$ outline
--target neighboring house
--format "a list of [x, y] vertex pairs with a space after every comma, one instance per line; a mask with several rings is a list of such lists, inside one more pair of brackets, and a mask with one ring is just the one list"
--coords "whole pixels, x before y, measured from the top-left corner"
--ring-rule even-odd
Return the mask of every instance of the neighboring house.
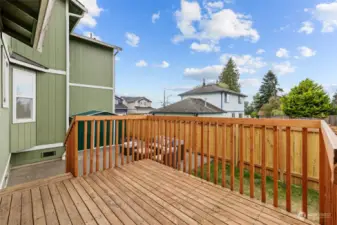
[[170, 116], [168, 115], [177, 116], [189, 116], [210, 117], [223, 117], [225, 113], [225, 111], [207, 102], [202, 99], [196, 98], [187, 98], [180, 101], [159, 109], [152, 111], [151, 114], [156, 115], [161, 115]]
[[152, 105], [152, 101], [144, 97], [135, 97], [121, 96], [122, 100], [123, 98], [123, 102], [128, 108], [128, 114], [148, 114], [155, 109], [150, 105]]
[[124, 104], [123, 103], [123, 99], [117, 96], [115, 96], [115, 113], [119, 115], [127, 115], [128, 111], [128, 107]]
[[0, 76], [1, 80], [0, 91], [0, 186], [1, 189], [10, 160], [12, 166], [61, 157], [64, 152], [63, 142], [69, 123], [69, 116], [91, 110], [97, 110], [113, 113], [115, 109], [114, 86], [115, 55], [122, 49], [93, 39], [71, 33], [86, 11], [83, 5], [76, 0], [36, 0], [22, 1], [5, 1], [0, 3], [0, 24], [4, 25], [2, 31], [0, 26], [0, 38], [1, 51]]
[[213, 105], [224, 111], [223, 117], [231, 117], [240, 118], [244, 117], [244, 101], [247, 96], [241, 93], [235, 92], [228, 89], [224, 88], [217, 84], [205, 84], [205, 83], [201, 86], [193, 89], [189, 91], [183, 93], [179, 95], [184, 100], [190, 98], [202, 99], [211, 105]]

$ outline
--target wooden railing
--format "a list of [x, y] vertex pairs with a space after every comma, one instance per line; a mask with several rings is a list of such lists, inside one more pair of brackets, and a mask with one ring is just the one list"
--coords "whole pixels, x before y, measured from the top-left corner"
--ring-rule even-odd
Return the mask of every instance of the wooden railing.
[[[255, 191], [254, 176], [256, 172], [256, 162], [259, 157], [261, 180], [261, 202], [267, 202], [266, 189], [267, 166], [273, 170], [269, 174], [273, 180], [273, 203], [274, 207], [279, 207], [279, 180], [283, 174], [279, 171], [280, 149], [280, 140], [284, 146], [286, 199], [286, 210], [291, 212], [292, 194], [292, 167], [294, 160], [301, 162], [302, 211], [304, 216], [308, 216], [308, 167], [309, 149], [314, 149], [317, 153], [319, 172], [319, 218], [320, 224], [336, 224], [337, 186], [334, 176], [336, 169], [337, 138], [325, 121], [316, 120], [291, 120], [245, 119], [187, 117], [149, 116], [109, 116], [87, 117], [77, 116], [70, 127], [65, 140], [67, 155], [66, 170], [75, 176], [84, 175], [97, 171], [115, 167], [146, 158], [151, 159], [187, 173], [197, 175], [211, 182], [211, 174], [213, 178], [212, 182], [218, 184], [219, 173], [221, 173], [221, 186], [226, 187], [227, 167], [222, 165], [229, 165], [229, 186], [230, 190], [235, 190], [235, 168], [239, 169], [238, 187], [239, 193], [244, 194], [244, 170], [248, 168], [249, 176], [249, 196], [254, 199]], [[317, 132], [317, 145], [310, 142], [315, 136], [309, 136], [310, 132]], [[83, 141], [83, 148], [82, 157], [78, 157], [79, 145]], [[300, 153], [300, 157], [294, 157], [295, 147]], [[301, 138], [295, 137], [294, 131], [301, 132]], [[254, 145], [257, 141], [261, 145]]]

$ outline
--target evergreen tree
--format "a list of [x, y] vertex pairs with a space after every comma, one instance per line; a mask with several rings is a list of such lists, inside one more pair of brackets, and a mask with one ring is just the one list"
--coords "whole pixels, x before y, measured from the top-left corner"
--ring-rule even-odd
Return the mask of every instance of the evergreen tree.
[[309, 79], [305, 79], [307, 80], [302, 81], [299, 85], [292, 88], [288, 95], [282, 97], [281, 99], [284, 113], [291, 117], [299, 118], [303, 117], [310, 118], [324, 118], [331, 113], [332, 107], [329, 96], [324, 90], [322, 86]]
[[336, 91], [333, 96], [332, 99], [332, 105], [336, 107], [337, 107], [337, 91]]
[[279, 86], [278, 80], [276, 75], [270, 70], [264, 77], [262, 83], [262, 84], [259, 90], [260, 96], [260, 104], [261, 106], [269, 102], [269, 99], [272, 97], [276, 97], [278, 96], [278, 92], [282, 92], [283, 91]]
[[252, 107], [253, 107], [255, 112], [258, 113], [261, 108], [263, 105], [262, 103], [261, 105], [261, 97], [259, 91], [257, 94], [253, 96], [253, 98]]
[[219, 77], [219, 82], [227, 84], [229, 89], [236, 92], [240, 92], [240, 88], [239, 79], [240, 75], [235, 63], [232, 58], [230, 58]]
[[337, 115], [337, 91], [336, 91], [332, 98], [331, 105], [332, 105], [332, 109], [331, 114], [333, 115]]

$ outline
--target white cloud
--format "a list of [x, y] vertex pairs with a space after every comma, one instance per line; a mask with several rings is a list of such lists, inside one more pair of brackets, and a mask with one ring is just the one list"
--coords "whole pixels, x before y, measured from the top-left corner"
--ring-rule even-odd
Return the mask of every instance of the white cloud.
[[208, 2], [206, 6], [207, 7], [212, 10], [214, 10], [223, 9], [224, 5], [224, 2], [220, 1], [216, 1], [212, 2]]
[[171, 65], [166, 61], [162, 61], [162, 62], [159, 66], [159, 67], [163, 68], [167, 68]]
[[127, 38], [126, 43], [129, 45], [133, 47], [138, 47], [138, 45], [140, 41], [139, 35], [138, 37], [136, 34], [127, 32], [127, 33], [125, 34], [126, 40]]
[[313, 23], [309, 21], [306, 21], [302, 23], [302, 27], [298, 30], [299, 33], [303, 33], [310, 34], [314, 31], [314, 27]]
[[288, 58], [289, 56], [289, 51], [287, 49], [281, 48], [276, 52], [276, 56], [280, 58]]
[[136, 65], [138, 67], [147, 67], [148, 65], [148, 64], [145, 60], [141, 60], [137, 62]]
[[98, 0], [80, 0], [81, 3], [86, 7], [88, 11], [80, 21], [80, 25], [81, 24], [88, 27], [93, 28], [96, 26], [97, 22], [95, 18], [100, 16], [100, 13], [104, 10], [98, 6], [97, 1]]
[[183, 0], [181, 2], [181, 9], [180, 11], [176, 11], [175, 14], [177, 21], [177, 26], [180, 30], [183, 35], [186, 36], [190, 36], [195, 34], [196, 30], [193, 25], [193, 22], [201, 20], [201, 9], [198, 3], [199, 2], [190, 2]]
[[323, 87], [328, 94], [332, 97], [334, 94], [335, 93], [337, 92], [337, 85], [336, 83], [334, 84], [323, 84]]
[[228, 61], [230, 57], [233, 59], [237, 66], [240, 73], [246, 73], [253, 74], [259, 69], [266, 66], [267, 65], [263, 60], [261, 57], [254, 57], [250, 55], [239, 55], [223, 54], [220, 58], [220, 60], [221, 64], [217, 65], [212, 65], [201, 68], [186, 68], [184, 71], [184, 76], [190, 78], [198, 80], [200, 80], [204, 78], [210, 80], [210, 79], [215, 80], [216, 80], [222, 71], [224, 67], [224, 66]]
[[156, 23], [157, 19], [158, 21], [160, 17], [160, 10], [158, 13], [154, 13], [152, 16], [152, 23]]
[[238, 38], [243, 37], [253, 42], [258, 41], [260, 37], [257, 31], [253, 27], [253, 23], [250, 16], [245, 15], [238, 13], [236, 13], [230, 9], [223, 9], [217, 12], [209, 12], [208, 14], [202, 15], [202, 11], [200, 6], [198, 2], [189, 2], [185, 0], [181, 0], [181, 9], [175, 12], [175, 14], [177, 21], [177, 26], [181, 33], [173, 38], [173, 42], [177, 43], [186, 39], [209, 40], [214, 41], [218, 41], [224, 38]]
[[300, 46], [302, 47], [298, 47], [298, 50], [303, 57], [311, 57], [316, 55], [316, 51], [313, 50], [305, 46]]
[[252, 74], [256, 73], [257, 70], [266, 66], [268, 64], [262, 60], [264, 59], [260, 57], [254, 57], [250, 55], [239, 55], [223, 54], [220, 58], [221, 63], [224, 65], [228, 63], [229, 58], [232, 58], [237, 66], [240, 73], [247, 73]]
[[284, 75], [286, 74], [295, 72], [296, 67], [295, 69], [294, 65], [293, 67], [289, 61], [288, 61], [281, 63], [277, 63], [273, 64], [273, 71], [278, 75]]
[[[316, 19], [322, 23], [322, 32], [331, 32], [335, 31], [336, 28], [337, 30], [337, 1], [333, 1], [335, 2], [327, 3], [323, 3], [316, 5], [315, 9], [311, 11]], [[309, 11], [311, 10], [306, 10]]]
[[245, 79], [240, 79], [239, 82], [242, 88], [243, 87], [245, 88], [250, 87], [259, 87], [261, 83], [259, 79], [253, 78], [247, 78]]
[[274, 32], [282, 32], [290, 28], [292, 26], [290, 24], [286, 24], [288, 25], [282, 26], [279, 28], [278, 29], [274, 29]]
[[101, 38], [100, 37], [96, 35], [92, 32], [85, 31], [84, 33], [83, 31], [83, 35], [87, 37], [95, 39], [101, 41]]
[[262, 54], [266, 52], [264, 49], [258, 49], [256, 52], [256, 54]]
[[216, 44], [200, 44], [196, 42], [193, 42], [190, 47], [193, 51], [200, 52], [207, 52], [205, 53], [214, 52], [218, 52], [220, 51], [220, 47], [215, 45]]
[[212, 66], [207, 66], [203, 68], [186, 68], [184, 71], [184, 76], [194, 79], [199, 80], [204, 79], [202, 78], [209, 79], [216, 79], [222, 71], [223, 67], [222, 65], [214, 65]]

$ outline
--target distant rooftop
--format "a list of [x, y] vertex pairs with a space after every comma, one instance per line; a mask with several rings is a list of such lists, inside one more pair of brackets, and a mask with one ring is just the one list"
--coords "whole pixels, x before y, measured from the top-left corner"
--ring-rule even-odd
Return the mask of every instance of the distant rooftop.
[[248, 97], [245, 94], [237, 92], [230, 90], [227, 88], [222, 87], [218, 84], [212, 83], [214, 84], [208, 84], [200, 86], [188, 91], [178, 95], [181, 96], [194, 95], [198, 94], [215, 93], [222, 92], [229, 93], [240, 96], [244, 97]]
[[149, 113], [156, 114], [172, 113], [179, 114], [212, 114], [225, 113], [225, 111], [207, 102], [202, 99], [196, 98], [187, 98], [185, 99], [167, 106], [156, 110]]
[[143, 99], [147, 101], [152, 102], [152, 101], [145, 97], [141, 96], [121, 96], [119, 97], [123, 99], [128, 103], [130, 103], [141, 100]]

